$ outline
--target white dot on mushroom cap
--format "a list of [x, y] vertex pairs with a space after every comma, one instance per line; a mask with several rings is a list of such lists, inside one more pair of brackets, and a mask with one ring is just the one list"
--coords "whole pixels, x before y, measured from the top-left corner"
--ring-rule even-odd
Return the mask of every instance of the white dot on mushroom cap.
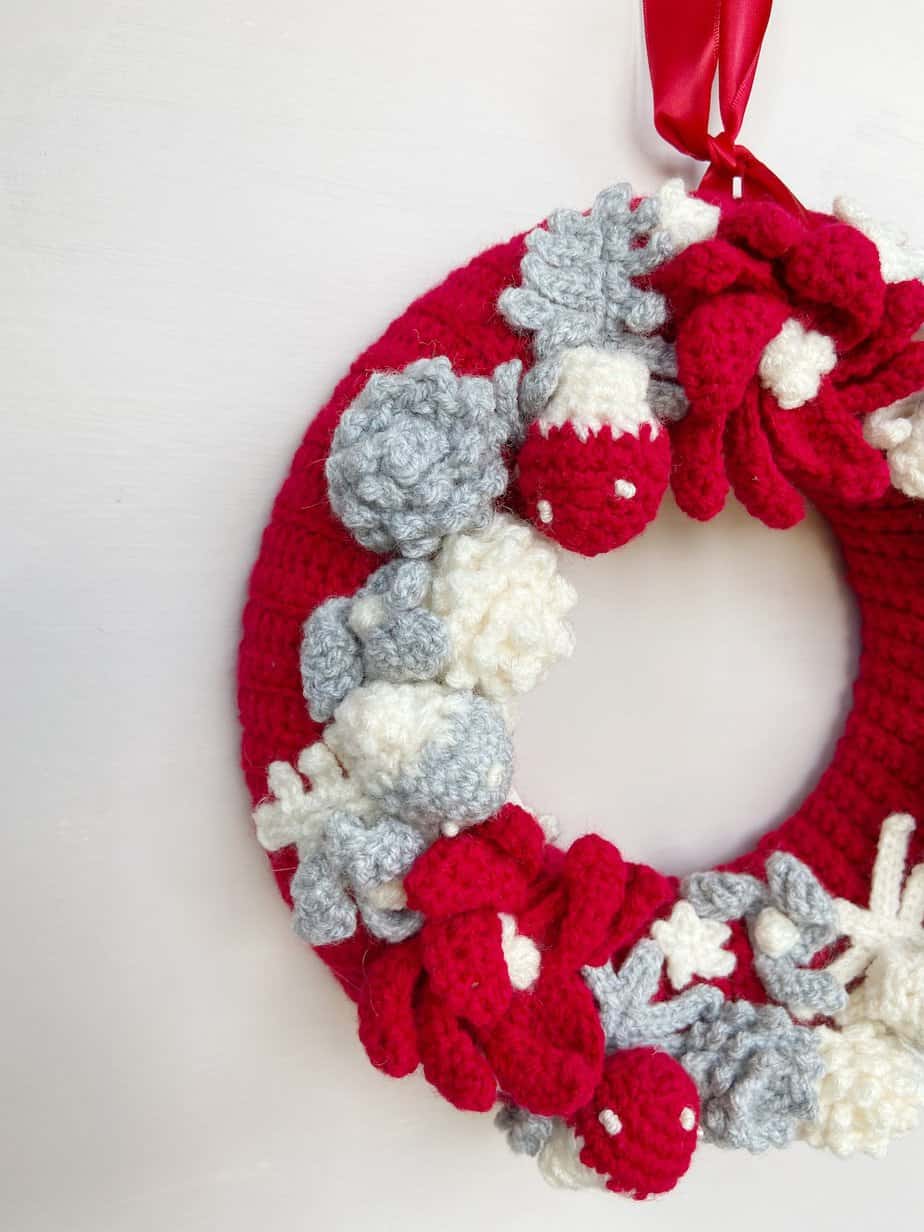
[[551, 504], [546, 500], [541, 500], [537, 502], [537, 513], [540, 521], [545, 524], [551, 523], [553, 519], [553, 512]]
[[620, 1133], [623, 1127], [622, 1122], [614, 1110], [605, 1107], [598, 1115], [598, 1120], [604, 1129], [610, 1136], [614, 1136]]
[[694, 1110], [689, 1107], [685, 1107], [680, 1114], [680, 1122], [681, 1126], [684, 1130], [689, 1131], [693, 1129], [696, 1123], [696, 1118]]
[[444, 822], [441, 827], [442, 835], [448, 838], [456, 837], [460, 832], [460, 826], [454, 822]]
[[614, 484], [614, 491], [616, 496], [622, 499], [630, 499], [636, 495], [637, 488], [635, 484], [628, 480], [624, 479], [617, 479]]

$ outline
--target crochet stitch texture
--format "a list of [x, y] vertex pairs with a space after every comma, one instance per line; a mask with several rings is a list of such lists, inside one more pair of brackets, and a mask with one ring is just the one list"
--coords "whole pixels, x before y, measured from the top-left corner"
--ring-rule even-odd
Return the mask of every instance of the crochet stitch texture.
[[[625, 187], [603, 193], [589, 215], [563, 211], [537, 230], [489, 250], [412, 305], [355, 363], [309, 427], [276, 502], [251, 579], [238, 667], [242, 754], [259, 833], [297, 926], [358, 1005], [360, 1039], [373, 1064], [394, 1077], [417, 1070], [456, 1106], [484, 1112], [501, 1102], [499, 1121], [515, 1149], [536, 1157], [546, 1178], [644, 1197], [670, 1189], [688, 1168], [697, 1138], [758, 1151], [794, 1140], [879, 1153], [890, 1135], [912, 1125], [921, 1093], [902, 1049], [922, 1042], [922, 829], [908, 824], [896, 859], [894, 815], [924, 817], [924, 667], [924, 513], [917, 503], [916, 398], [924, 382], [924, 346], [913, 338], [924, 316], [924, 291], [907, 259], [859, 214], [797, 222], [774, 206], [698, 201], [669, 186], [639, 205]], [[829, 767], [794, 815], [737, 862], [677, 885], [590, 834], [562, 853], [528, 810], [511, 801], [510, 699], [528, 690], [572, 644], [564, 618], [574, 598], [555, 571], [553, 545], [590, 554], [619, 546], [651, 521], [668, 481], [687, 513], [710, 518], [731, 488], [753, 514], [781, 529], [798, 520], [807, 494], [832, 526], [860, 612], [864, 642], [852, 709]], [[902, 1082], [880, 1123], [862, 1103], [864, 1083]], [[874, 864], [888, 890], [870, 891]]]

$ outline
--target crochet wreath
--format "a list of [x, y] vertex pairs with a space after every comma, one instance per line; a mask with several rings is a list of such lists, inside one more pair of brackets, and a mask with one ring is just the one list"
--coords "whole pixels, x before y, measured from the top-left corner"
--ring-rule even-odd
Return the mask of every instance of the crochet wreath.
[[[588, 213], [561, 210], [534, 231], [487, 251], [416, 302], [356, 362], [308, 429], [265, 532], [244, 616], [239, 675], [244, 768], [255, 803], [255, 823], [300, 936], [314, 948], [357, 1004], [359, 1040], [375, 1067], [396, 1078], [422, 1068], [426, 1081], [458, 1108], [495, 1115], [513, 1150], [537, 1157], [546, 1180], [646, 1198], [670, 1190], [687, 1170], [698, 1141], [758, 1151], [800, 1140], [838, 1152], [882, 1154], [890, 1137], [915, 1125], [924, 1096], [924, 856], [913, 818], [924, 808], [924, 516], [924, 341], [924, 257], [845, 201], [830, 215], [795, 216], [773, 203], [689, 196], [677, 181], [640, 200], [624, 185], [605, 190]], [[515, 705], [573, 645], [566, 618], [576, 596], [556, 569], [559, 549], [593, 555], [621, 546], [651, 522], [669, 483], [682, 511], [707, 521], [730, 494], [771, 528], [792, 527], [810, 500], [833, 527], [862, 616], [863, 648], [852, 710], [829, 767], [796, 813], [739, 861], [679, 881], [625, 859], [610, 841], [590, 833], [561, 851], [549, 822], [526, 809], [512, 790]]]

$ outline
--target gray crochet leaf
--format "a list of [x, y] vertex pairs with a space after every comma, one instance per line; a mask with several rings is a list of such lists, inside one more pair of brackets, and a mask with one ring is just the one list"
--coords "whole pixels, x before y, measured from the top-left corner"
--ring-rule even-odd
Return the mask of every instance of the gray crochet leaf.
[[652, 1002], [660, 983], [663, 955], [657, 943], [651, 940], [642, 940], [633, 947], [617, 972], [611, 964], [582, 968], [582, 975], [598, 1005], [608, 1051], [647, 1045], [663, 1046], [666, 1041], [701, 1019], [715, 1014], [724, 999], [721, 991], [706, 984], [695, 985], [679, 995], [664, 1001]]
[[503, 1103], [497, 1113], [494, 1122], [495, 1126], [506, 1135], [508, 1144], [515, 1153], [536, 1157], [551, 1136], [555, 1123], [553, 1118], [533, 1114], [512, 1103]]
[[318, 722], [326, 721], [349, 691], [362, 683], [364, 674], [360, 643], [347, 625], [352, 602], [349, 598], [329, 598], [313, 611], [304, 625], [300, 656], [300, 667], [303, 691], [312, 718]]
[[435, 553], [443, 536], [484, 526], [490, 518], [494, 503], [508, 485], [502, 450], [519, 426], [518, 413], [510, 392], [518, 361], [499, 375], [500, 407], [494, 382], [489, 378], [456, 376], [447, 357], [419, 360], [400, 372], [376, 372], [338, 422], [325, 468], [332, 510], [360, 543], [376, 552], [396, 552], [415, 559]]
[[[770, 997], [795, 1013], [830, 1015], [842, 1008], [846, 1001], [846, 992], [829, 973], [805, 969], [817, 953], [833, 940], [837, 933], [836, 912], [833, 901], [806, 865], [790, 853], [779, 851], [772, 854], [766, 862], [767, 885], [750, 875], [713, 872], [694, 874], [683, 883], [682, 893], [701, 917], [722, 920], [743, 919], [747, 921], [756, 972]], [[767, 955], [759, 947], [757, 925], [762, 909], [771, 906], [790, 919], [798, 931], [798, 939], [784, 955]]]
[[696, 1023], [673, 1043], [672, 1050], [696, 1083], [701, 1097], [701, 1125], [706, 1139], [720, 1146], [745, 1149], [754, 1152], [787, 1145], [794, 1137], [801, 1121], [813, 1120], [817, 1114], [817, 1083], [823, 1070], [815, 1031], [794, 1025], [781, 1006], [755, 1006], [747, 1001], [726, 1002], [714, 1018]]
[[828, 940], [833, 940], [837, 927], [836, 910], [832, 899], [805, 864], [788, 852], [778, 851], [770, 856], [766, 864], [767, 882], [774, 905], [797, 926], [817, 928], [828, 935]]
[[724, 921], [743, 918], [759, 910], [767, 903], [769, 896], [767, 888], [756, 878], [749, 875], [710, 871], [693, 874], [683, 881], [681, 895], [690, 903], [700, 918]]
[[[449, 636], [443, 621], [422, 605], [428, 596], [433, 568], [427, 561], [397, 560], [378, 568], [354, 598], [330, 598], [313, 612], [304, 625], [300, 659], [303, 690], [312, 718], [321, 722], [328, 720], [349, 691], [370, 680], [385, 680], [395, 683], [433, 679], [438, 676], [450, 654]], [[372, 597], [376, 603], [362, 603]]]
[[501, 312], [515, 329], [531, 333], [536, 363], [523, 380], [520, 397], [522, 412], [529, 418], [539, 413], [554, 392], [564, 351], [581, 346], [630, 351], [645, 363], [651, 374], [650, 399], [652, 407], [669, 419], [678, 419], [686, 410], [686, 398], [678, 382], [674, 346], [661, 337], [649, 337], [666, 321], [667, 309], [663, 296], [637, 283], [671, 255], [670, 239], [657, 229], [659, 208], [656, 198], [644, 199], [633, 209], [631, 186], [622, 183], [602, 191], [588, 215], [571, 209], [558, 211], [526, 237], [527, 252], [521, 263], [522, 285], [504, 290], [498, 301]]
[[779, 958], [758, 953], [754, 961], [755, 970], [768, 994], [776, 1001], [801, 1015], [813, 1015], [832, 1016], [844, 1008], [847, 998], [846, 991], [831, 974], [823, 970], [813, 970], [797, 965], [790, 953]]
[[328, 818], [318, 849], [301, 861], [291, 884], [294, 930], [312, 945], [329, 944], [344, 940], [355, 933], [358, 910], [370, 932], [389, 941], [401, 940], [418, 930], [422, 921], [418, 914], [405, 910], [387, 910], [369, 901], [370, 891], [405, 874], [427, 844], [417, 831], [395, 818], [387, 817], [368, 827], [354, 814], [339, 812]]

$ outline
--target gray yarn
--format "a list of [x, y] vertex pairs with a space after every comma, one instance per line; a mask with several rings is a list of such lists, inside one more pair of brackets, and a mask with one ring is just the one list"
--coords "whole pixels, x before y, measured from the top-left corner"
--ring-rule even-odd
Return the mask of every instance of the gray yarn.
[[423, 920], [418, 913], [407, 910], [388, 910], [375, 905], [368, 898], [370, 891], [386, 882], [403, 876], [426, 845], [418, 831], [390, 816], [369, 827], [351, 813], [333, 813], [326, 823], [318, 845], [313, 852], [302, 859], [291, 883], [293, 903], [293, 925], [297, 934], [314, 946], [343, 941], [356, 932], [357, 911], [372, 934], [391, 942], [403, 940], [419, 929]]
[[483, 820], [498, 810], [508, 797], [513, 773], [513, 748], [503, 713], [495, 703], [474, 694], [459, 692], [455, 696], [464, 700], [464, 705], [447, 720], [447, 728], [438, 739], [424, 744], [416, 764], [396, 775], [390, 786], [378, 799], [387, 813], [399, 816], [413, 824], [431, 829], [447, 821], [462, 825]]
[[584, 967], [582, 974], [598, 1005], [608, 1051], [647, 1045], [664, 1046], [665, 1041], [699, 1021], [716, 1017], [724, 999], [721, 990], [706, 984], [694, 985], [677, 997], [652, 1003], [659, 986], [664, 955], [655, 941], [645, 939], [635, 945], [617, 972], [610, 963], [597, 967]]
[[[817, 953], [831, 943], [837, 935], [837, 918], [833, 901], [805, 864], [788, 852], [774, 852], [766, 863], [767, 885], [752, 876], [717, 872], [697, 873], [684, 881], [682, 893], [701, 917], [725, 921], [742, 918], [747, 921], [754, 955], [754, 968], [767, 992], [774, 1000], [801, 1015], [808, 1012], [829, 1016], [841, 1010], [846, 1002], [846, 991], [828, 971], [807, 968]], [[798, 930], [798, 940], [785, 954], [775, 957], [761, 952], [755, 937], [755, 927], [760, 912], [771, 905], [792, 921]]]
[[312, 718], [319, 722], [327, 720], [347, 693], [363, 682], [363, 668], [358, 641], [347, 625], [352, 603], [351, 599], [338, 597], [329, 599], [316, 608], [304, 625], [300, 657], [300, 667], [303, 691]]
[[495, 1126], [506, 1135], [508, 1144], [515, 1153], [536, 1157], [551, 1136], [555, 1123], [553, 1118], [533, 1114], [512, 1103], [503, 1103], [496, 1115], [494, 1121]]
[[[443, 620], [422, 606], [429, 593], [432, 569], [426, 561], [393, 561], [378, 569], [353, 599], [333, 598], [318, 606], [304, 625], [300, 656], [303, 690], [312, 718], [320, 722], [327, 721], [348, 692], [366, 682], [380, 679], [396, 683], [436, 678], [451, 653], [448, 634]], [[381, 610], [378, 621], [371, 626], [364, 622], [359, 633], [351, 622], [358, 601], [373, 595], [379, 599]]]
[[528, 415], [538, 415], [555, 390], [563, 351], [588, 344], [601, 349], [630, 351], [645, 363], [653, 377], [650, 388], [652, 408], [669, 419], [679, 418], [686, 409], [686, 399], [677, 381], [675, 348], [661, 337], [647, 337], [664, 324], [668, 312], [663, 295], [638, 287], [632, 280], [644, 276], [673, 254], [668, 236], [657, 230], [659, 207], [656, 198], [647, 198], [631, 209], [632, 191], [626, 183], [601, 191], [588, 215], [572, 210], [559, 211], [526, 237], [527, 253], [521, 264], [522, 286], [506, 289], [498, 300], [501, 312], [515, 329], [532, 333], [537, 362], [522, 381], [521, 403]]
[[334, 512], [362, 545], [381, 553], [395, 551], [407, 557], [424, 557], [435, 553], [443, 536], [484, 526], [491, 516], [493, 503], [507, 487], [507, 473], [501, 456], [503, 447], [521, 429], [516, 390], [521, 364], [516, 360], [497, 368], [492, 379], [456, 376], [447, 357], [419, 360], [398, 373], [376, 372], [338, 422], [326, 466], [329, 497]]
[[720, 1146], [758, 1151], [787, 1145], [793, 1139], [800, 1121], [814, 1119], [817, 1114], [817, 1082], [824, 1070], [814, 1030], [794, 1025], [785, 1010], [778, 1006], [755, 1006], [747, 1001], [726, 1002], [714, 1018], [696, 1023], [668, 1046], [697, 1084], [701, 1100], [701, 1125], [706, 1139]]

